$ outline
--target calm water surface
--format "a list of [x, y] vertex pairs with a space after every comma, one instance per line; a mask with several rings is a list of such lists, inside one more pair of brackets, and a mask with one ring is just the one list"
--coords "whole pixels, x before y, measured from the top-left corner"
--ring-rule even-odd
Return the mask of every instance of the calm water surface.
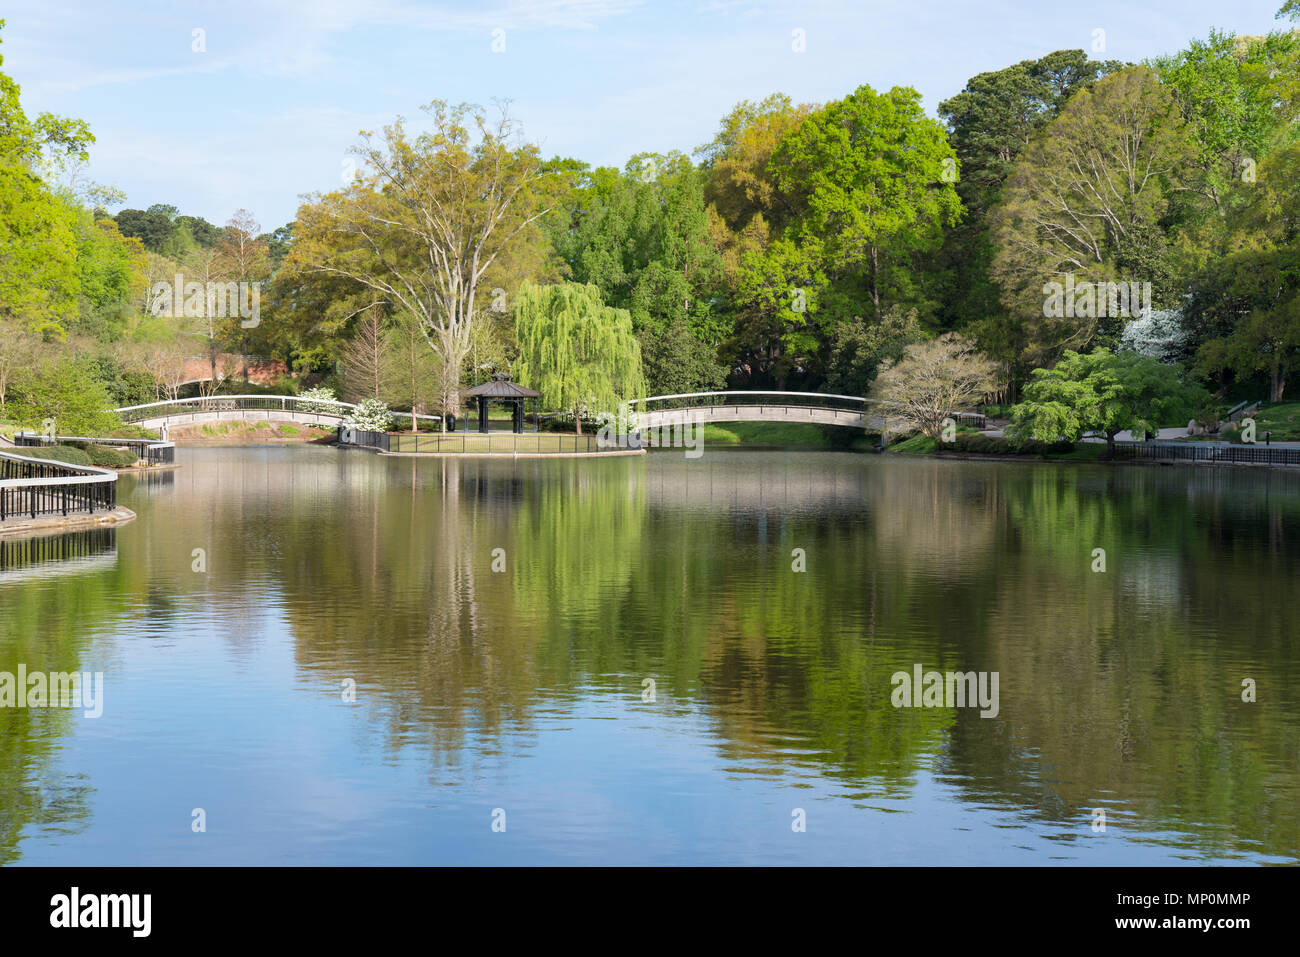
[[[1300, 855], [1300, 475], [1240, 470], [1074, 467], [913, 460], [859, 455], [715, 452], [580, 461], [420, 461], [309, 447], [181, 450], [178, 472], [122, 481], [121, 498], [140, 517], [115, 533], [82, 540], [57, 563], [9, 551], [0, 579], [0, 671], [103, 671], [106, 702], [98, 720], [64, 710], [0, 709], [0, 864], [369, 864], [658, 863], [1021, 864], [1294, 863]], [[998, 672], [998, 717], [969, 708], [894, 708], [891, 674], [927, 670]], [[1241, 701], [1245, 678], [1256, 681], [1257, 702]], [[1105, 549], [1106, 572], [1092, 572], [1095, 548]], [[792, 571], [794, 549], [803, 549], [807, 571]]]

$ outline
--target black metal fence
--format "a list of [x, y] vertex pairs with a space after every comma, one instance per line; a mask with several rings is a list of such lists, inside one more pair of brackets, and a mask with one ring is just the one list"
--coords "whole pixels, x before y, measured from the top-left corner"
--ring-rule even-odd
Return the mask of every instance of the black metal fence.
[[0, 453], [0, 523], [19, 518], [35, 518], [42, 515], [63, 515], [109, 511], [116, 507], [116, 474], [107, 470], [23, 457], [10, 453]]
[[350, 429], [340, 429], [340, 441], [346, 444], [364, 448], [371, 448], [383, 451], [390, 451], [390, 437], [387, 433]]
[[1282, 448], [1263, 446], [1257, 444], [1225, 445], [1192, 442], [1184, 443], [1161, 443], [1157, 442], [1135, 443], [1120, 442], [1115, 444], [1115, 458], [1120, 459], [1196, 462], [1228, 464], [1250, 464], [1292, 466], [1300, 466], [1300, 448]]
[[379, 433], [344, 428], [340, 432], [340, 444], [395, 453], [518, 454], [534, 455], [557, 454], [582, 454], [618, 451], [641, 447], [625, 438], [623, 445], [601, 443], [600, 436], [589, 434], [491, 432], [420, 433]]

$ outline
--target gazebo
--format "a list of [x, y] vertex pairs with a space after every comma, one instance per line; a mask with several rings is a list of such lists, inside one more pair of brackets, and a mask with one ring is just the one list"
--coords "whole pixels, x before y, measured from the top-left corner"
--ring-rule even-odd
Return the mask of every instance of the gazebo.
[[499, 400], [512, 405], [512, 432], [523, 433], [524, 400], [530, 398], [534, 399], [534, 410], [538, 411], [537, 401], [540, 397], [540, 393], [510, 381], [508, 373], [496, 373], [491, 380], [464, 391], [463, 396], [476, 398], [478, 406], [479, 431], [485, 433], [489, 431], [488, 407], [491, 401]]

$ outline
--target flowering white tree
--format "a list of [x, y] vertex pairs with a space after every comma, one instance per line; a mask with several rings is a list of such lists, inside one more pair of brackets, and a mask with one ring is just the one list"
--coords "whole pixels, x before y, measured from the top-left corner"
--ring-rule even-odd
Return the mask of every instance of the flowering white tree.
[[1181, 309], [1166, 310], [1152, 310], [1147, 314], [1126, 323], [1121, 334], [1120, 347], [1163, 363], [1173, 362], [1183, 353], [1190, 341], [1190, 335], [1183, 325]]

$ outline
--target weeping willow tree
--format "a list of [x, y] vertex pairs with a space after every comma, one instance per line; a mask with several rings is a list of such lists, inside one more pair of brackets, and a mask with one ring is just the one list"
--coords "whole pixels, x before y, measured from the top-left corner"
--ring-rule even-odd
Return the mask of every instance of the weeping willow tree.
[[605, 305], [597, 287], [589, 284], [563, 283], [543, 286], [524, 284], [516, 299], [514, 313], [519, 352], [515, 371], [518, 382], [541, 392], [541, 403], [548, 408], [574, 411], [576, 432], [580, 435], [582, 413], [613, 412], [625, 401], [646, 394], [639, 342], [634, 334], [630, 312]]

